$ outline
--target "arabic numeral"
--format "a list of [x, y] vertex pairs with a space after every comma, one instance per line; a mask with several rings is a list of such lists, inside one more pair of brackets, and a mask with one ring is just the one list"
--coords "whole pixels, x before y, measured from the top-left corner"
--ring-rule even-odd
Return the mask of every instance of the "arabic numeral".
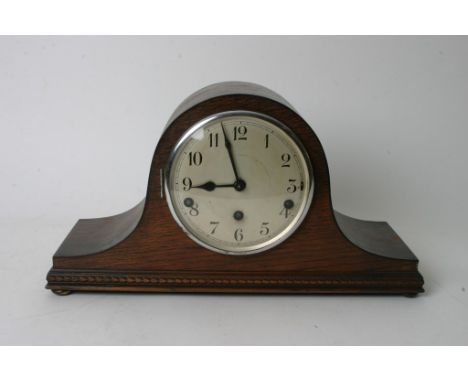
[[295, 185], [296, 179], [289, 179], [289, 183], [290, 183], [288, 187], [287, 188], [287, 192], [292, 193], [296, 192], [297, 188], [296, 183]]
[[280, 215], [285, 215], [283, 216], [287, 219], [290, 213], [290, 210], [286, 208], [283, 208], [280, 212], [279, 216]]
[[218, 227], [220, 223], [219, 221], [210, 221], [210, 226], [212, 227], [212, 231], [211, 229], [210, 234], [215, 234], [216, 230]]
[[209, 136], [209, 147], [218, 147], [218, 142], [219, 138], [218, 137], [218, 133], [210, 133]]
[[200, 166], [202, 162], [202, 154], [199, 152], [189, 152], [189, 166], [195, 165], [196, 166]]
[[281, 166], [282, 167], [290, 167], [290, 163], [291, 155], [289, 153], [285, 153], [281, 155], [281, 159], [283, 162]]
[[192, 187], [192, 180], [188, 177], [184, 177], [182, 181], [183, 186], [183, 190], [185, 191], [189, 191]]
[[262, 222], [260, 232], [259, 230], [260, 235], [264, 235], [265, 236], [269, 234], [270, 230], [268, 226], [269, 224], [269, 222]]
[[194, 204], [190, 207], [189, 214], [192, 216], [198, 216], [199, 214], [198, 205], [197, 203], [192, 203]]
[[247, 140], [246, 133], [247, 135], [247, 127], [243, 125], [239, 125], [234, 127], [234, 141]]
[[242, 241], [244, 237], [242, 228], [239, 228], [235, 230], [234, 235], [234, 239], [238, 242]]

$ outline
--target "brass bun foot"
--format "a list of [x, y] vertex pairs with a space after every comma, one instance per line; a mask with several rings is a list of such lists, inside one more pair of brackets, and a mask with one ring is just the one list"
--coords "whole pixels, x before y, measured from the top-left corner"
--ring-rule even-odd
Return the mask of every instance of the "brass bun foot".
[[54, 290], [55, 289], [51, 290], [54, 294], [61, 296], [66, 296], [72, 293], [72, 291], [70, 290], [62, 290], [60, 289]]

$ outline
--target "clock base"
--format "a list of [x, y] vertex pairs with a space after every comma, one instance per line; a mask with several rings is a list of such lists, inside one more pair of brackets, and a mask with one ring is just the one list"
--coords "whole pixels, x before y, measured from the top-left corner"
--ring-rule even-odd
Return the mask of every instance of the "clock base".
[[[407, 264], [409, 259], [416, 266], [417, 260], [405, 244], [387, 223], [357, 220], [335, 212], [338, 225], [346, 237], [357, 246], [379, 253], [374, 255], [376, 263], [372, 265], [365, 261], [355, 264], [351, 270], [336, 272], [309, 269], [308, 271], [284, 271], [264, 270], [246, 271], [184, 270], [188, 265], [182, 263], [174, 264], [172, 269], [146, 271], [128, 268], [133, 267], [131, 252], [125, 262], [119, 264], [119, 257], [109, 254], [106, 263], [113, 264], [113, 270], [104, 270], [95, 259], [106, 252], [84, 255], [82, 250], [96, 251], [111, 240], [109, 232], [117, 232], [114, 227], [118, 226], [125, 227], [129, 224], [129, 215], [137, 218], [138, 206], [124, 214], [106, 218], [80, 220], [72, 230], [54, 257], [54, 266], [47, 275], [47, 288], [59, 295], [69, 295], [72, 291], [89, 292], [164, 292], [195, 293], [278, 294], [396, 294], [408, 296], [414, 296], [423, 291], [423, 279], [415, 267], [408, 269]], [[326, 250], [321, 256], [314, 256], [333, 263], [334, 259], [340, 253], [328, 254]], [[307, 249], [303, 248], [296, 256], [300, 258], [307, 257]], [[245, 257], [236, 257], [235, 260], [241, 263], [249, 257], [260, 257], [256, 255]], [[392, 259], [390, 268], [384, 265], [386, 259]], [[222, 258], [232, 259], [232, 257], [218, 254], [213, 254]], [[380, 258], [382, 266], [377, 265]], [[264, 257], [268, 261], [268, 253]]]
[[49, 281], [46, 287], [56, 294], [63, 296], [68, 295], [72, 292], [123, 292], [208, 293], [251, 294], [380, 294], [402, 295], [413, 297], [424, 291], [421, 286], [421, 281], [413, 275], [375, 275], [371, 277], [364, 278], [357, 275], [339, 275], [327, 278], [315, 277], [311, 275], [288, 277], [284, 275], [269, 275], [265, 278], [260, 275], [245, 275], [241, 278], [237, 275], [226, 273], [218, 275], [206, 275], [202, 278], [189, 275], [168, 275], [152, 273], [119, 273], [103, 272], [51, 270], [48, 276]]

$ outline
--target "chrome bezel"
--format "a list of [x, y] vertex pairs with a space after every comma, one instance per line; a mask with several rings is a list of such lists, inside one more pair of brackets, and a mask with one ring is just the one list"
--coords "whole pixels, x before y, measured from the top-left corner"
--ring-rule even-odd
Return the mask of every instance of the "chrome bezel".
[[[199, 121], [189, 128], [182, 136], [171, 151], [164, 173], [164, 187], [166, 198], [170, 211], [176, 222], [182, 229], [188, 237], [203, 247], [218, 253], [229, 255], [242, 256], [255, 254], [263, 252], [276, 246], [288, 239], [299, 227], [308, 213], [313, 198], [314, 190], [314, 183], [313, 168], [308, 154], [302, 143], [293, 131], [285, 125], [276, 119], [262, 113], [243, 110], [232, 110], [211, 115]], [[201, 239], [184, 224], [173, 205], [172, 194], [169, 189], [171, 182], [170, 176], [173, 163], [179, 150], [190, 137], [198, 130], [218, 119], [221, 119], [238, 115], [252, 117], [264, 120], [274, 125], [284, 131], [294, 142], [298, 147], [305, 161], [309, 175], [309, 190], [304, 208], [287, 228], [278, 235], [263, 243], [258, 244], [245, 248], [241, 251], [230, 251], [210, 245]]]

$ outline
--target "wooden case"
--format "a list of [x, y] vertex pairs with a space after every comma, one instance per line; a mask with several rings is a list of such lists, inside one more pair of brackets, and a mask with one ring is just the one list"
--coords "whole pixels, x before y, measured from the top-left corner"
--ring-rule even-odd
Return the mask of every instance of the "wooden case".
[[[259, 293], [334, 293], [397, 294], [414, 295], [422, 291], [423, 279], [417, 270], [418, 260], [411, 251], [387, 223], [357, 220], [334, 211], [331, 202], [329, 171], [324, 151], [317, 137], [309, 126], [282, 97], [263, 87], [247, 83], [228, 82], [213, 85], [203, 89], [186, 99], [173, 114], [159, 141], [151, 165], [146, 198], [133, 208], [119, 215], [103, 218], [79, 220], [66, 238], [53, 257], [53, 266], [47, 276], [47, 287], [59, 295], [74, 291]], [[164, 172], [171, 150], [185, 131], [196, 122], [207, 116], [230, 110], [245, 110], [259, 112], [273, 117], [292, 129], [302, 142], [310, 157], [314, 169], [315, 191], [311, 206], [302, 224], [290, 238], [276, 247], [265, 252], [248, 256], [232, 256], [219, 254], [199, 246], [187, 236], [175, 222], [169, 210], [163, 190]]]

